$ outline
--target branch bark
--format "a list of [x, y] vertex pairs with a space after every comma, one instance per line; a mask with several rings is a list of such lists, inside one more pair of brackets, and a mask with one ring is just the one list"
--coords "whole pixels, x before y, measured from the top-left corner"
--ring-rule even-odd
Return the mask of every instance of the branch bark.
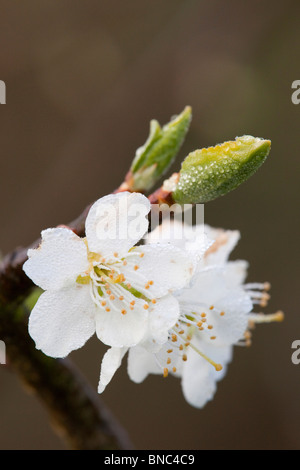
[[5, 343], [8, 362], [18, 374], [28, 390], [39, 398], [48, 410], [51, 422], [55, 430], [66, 442], [71, 449], [77, 450], [132, 449], [132, 445], [127, 435], [103, 403], [99, 396], [69, 360], [65, 359], [54, 359], [47, 356], [35, 348], [35, 344], [28, 334], [28, 314], [23, 307], [10, 306], [6, 307], [0, 304], [0, 337]]

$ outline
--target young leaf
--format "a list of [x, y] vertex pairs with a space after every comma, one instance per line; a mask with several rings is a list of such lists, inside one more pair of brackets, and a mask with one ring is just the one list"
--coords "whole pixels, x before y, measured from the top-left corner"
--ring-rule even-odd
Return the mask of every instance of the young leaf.
[[172, 196], [175, 202], [182, 204], [189, 203], [203, 203], [209, 201], [226, 194], [237, 187], [255, 173], [265, 160], [269, 154], [271, 141], [246, 135], [213, 147], [197, 150], [189, 154], [183, 162], [179, 175], [176, 187], [173, 191]]
[[136, 154], [131, 166], [130, 177], [130, 185], [132, 191], [148, 191], [156, 182], [168, 169], [174, 160], [183, 142], [191, 121], [191, 108], [187, 106], [182, 113], [175, 117], [168, 123], [161, 128], [158, 122], [155, 120], [150, 121], [150, 131], [149, 136], [144, 145], [137, 149]]

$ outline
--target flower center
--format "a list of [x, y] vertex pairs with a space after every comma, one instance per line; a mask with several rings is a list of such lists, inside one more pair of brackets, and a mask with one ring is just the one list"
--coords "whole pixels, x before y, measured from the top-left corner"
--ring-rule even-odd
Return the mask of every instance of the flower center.
[[93, 253], [88, 251], [89, 269], [86, 273], [77, 277], [76, 282], [80, 284], [89, 284], [91, 297], [96, 306], [108, 312], [112, 311], [117, 311], [124, 315], [129, 311], [134, 310], [138, 298], [144, 301], [142, 306], [146, 311], [149, 307], [150, 303], [156, 303], [156, 300], [145, 295], [141, 291], [141, 286], [148, 290], [153, 285], [153, 281], [148, 281], [145, 285], [141, 285], [137, 282], [133, 287], [127, 280], [122, 270], [125, 266], [134, 272], [139, 268], [136, 260], [144, 255], [143, 253], [130, 251], [125, 257], [120, 258], [116, 252], [112, 258], [106, 259], [97, 253]]

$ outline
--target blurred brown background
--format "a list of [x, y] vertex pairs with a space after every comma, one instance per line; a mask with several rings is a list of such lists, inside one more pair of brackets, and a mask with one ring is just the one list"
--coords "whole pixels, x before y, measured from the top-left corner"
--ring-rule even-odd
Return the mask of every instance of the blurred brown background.
[[[241, 230], [242, 240], [232, 256], [250, 260], [249, 281], [271, 281], [272, 298], [267, 311], [284, 310], [287, 318], [283, 324], [262, 325], [256, 329], [251, 349], [236, 348], [234, 360], [213, 401], [203, 410], [195, 410], [185, 403], [178, 379], [150, 377], [141, 386], [130, 382], [126, 372], [126, 361], [102, 397], [129, 432], [137, 449], [295, 449], [300, 447], [300, 367], [291, 363], [291, 342], [300, 338], [299, 296], [299, 139], [300, 107], [291, 103], [291, 83], [300, 77], [299, 17], [300, 5], [298, 0], [258, 1], [135, 0], [84, 0], [29, 0], [25, 1], [1, 0], [0, 35], [0, 77], [7, 85], [7, 104], [0, 107], [0, 221], [0, 248], [4, 254], [18, 245], [27, 245], [37, 238], [41, 229], [68, 222], [77, 216], [88, 203], [110, 192], [121, 183], [137, 147], [145, 142], [151, 117], [156, 118], [163, 124], [187, 104], [193, 107], [193, 122], [181, 155], [197, 148], [232, 139], [237, 135], [249, 134], [272, 139], [271, 157], [251, 180], [227, 196], [205, 205], [205, 221], [212, 225]], [[0, 365], [0, 449], [61, 449], [65, 446], [53, 433], [45, 411], [35, 398], [27, 394], [12, 371]], [[93, 385], [97, 387], [101, 358], [104, 350], [96, 339], [91, 339], [86, 346], [70, 355]], [[173, 170], [179, 169], [180, 158]]]

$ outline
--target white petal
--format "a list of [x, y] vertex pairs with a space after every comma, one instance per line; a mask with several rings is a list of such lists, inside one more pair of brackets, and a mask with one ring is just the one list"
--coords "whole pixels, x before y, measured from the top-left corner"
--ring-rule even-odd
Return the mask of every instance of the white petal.
[[243, 260], [237, 260], [235, 261], [227, 262], [226, 265], [226, 280], [229, 287], [238, 286], [243, 284], [246, 278], [247, 274], [247, 270], [249, 265], [247, 261]]
[[[235, 288], [230, 291], [227, 296], [220, 299], [216, 302], [214, 307], [218, 310], [216, 314], [214, 310], [207, 312], [207, 322], [213, 325], [213, 335], [217, 337], [214, 341], [215, 345], [222, 346], [234, 344], [243, 338], [243, 337], [248, 325], [248, 315], [252, 309], [252, 303], [249, 295], [239, 288]], [[219, 311], [225, 312], [225, 315], [220, 316]], [[210, 333], [207, 338], [212, 335]]]
[[182, 375], [182, 388], [185, 398], [189, 404], [195, 407], [200, 408], [204, 407], [207, 402], [213, 399], [216, 389], [216, 382], [222, 378], [223, 378], [226, 371], [226, 366], [231, 357], [230, 352], [230, 348], [217, 348], [215, 347], [212, 349], [207, 345], [197, 342], [197, 347], [205, 354], [217, 363], [221, 363], [223, 367], [223, 370], [219, 372], [215, 371], [214, 367], [205, 360], [191, 348], [188, 349], [188, 356], [187, 360], [184, 364]]
[[128, 349], [126, 348], [110, 348], [105, 354], [102, 361], [101, 367], [100, 378], [98, 386], [98, 394], [103, 392], [117, 370], [120, 366], [123, 358]]
[[68, 288], [57, 291], [47, 291], [42, 294], [31, 313], [29, 320], [29, 332], [36, 344], [36, 348], [41, 350], [47, 355], [53, 357], [66, 357], [70, 352], [83, 346], [88, 339], [95, 333], [95, 307], [91, 300], [88, 287], [86, 286], [77, 285], [74, 287]]
[[[155, 297], [159, 298], [183, 287], [189, 283], [195, 270], [195, 264], [192, 255], [172, 245], [154, 244], [141, 246], [134, 248], [135, 253], [143, 254], [142, 259], [138, 256], [131, 265], [129, 262], [124, 269], [124, 273], [127, 280], [135, 287], [135, 282], [140, 282], [140, 288], [138, 290], [151, 298]], [[148, 290], [143, 287], [151, 280], [153, 283]], [[133, 266], [137, 266], [139, 268], [135, 271]]]
[[150, 309], [149, 316], [149, 333], [154, 341], [159, 344], [165, 343], [168, 339], [168, 332], [174, 325], [178, 319], [180, 313], [178, 301], [173, 296], [169, 295], [158, 300], [154, 307]]
[[108, 195], [100, 199], [94, 203], [90, 210], [86, 220], [86, 235], [90, 252], [100, 253], [105, 257], [112, 258], [115, 252], [122, 256], [143, 237], [148, 228], [148, 220], [147, 216], [150, 210], [150, 202], [146, 197], [138, 193], [133, 193], [123, 192], [121, 193]]
[[203, 256], [205, 252], [211, 245], [214, 242], [208, 238], [205, 232], [205, 226], [202, 224], [194, 225], [190, 225], [177, 220], [164, 219], [163, 222], [152, 231], [146, 235], [145, 240], [147, 244], [160, 243], [164, 244], [169, 243], [174, 246], [174, 245], [184, 250], [188, 250], [196, 252], [199, 257]]
[[210, 265], [217, 264], [222, 264], [226, 262], [231, 252], [234, 248], [238, 242], [240, 238], [240, 232], [236, 230], [234, 231], [219, 229], [212, 228], [208, 226], [205, 226], [205, 231], [209, 239], [215, 240], [214, 242], [206, 252], [205, 255], [205, 263]]
[[[248, 314], [252, 309], [252, 303], [248, 294], [240, 287], [230, 286], [230, 277], [232, 273], [232, 266], [225, 265], [223, 266], [216, 266], [202, 270], [195, 277], [194, 284], [188, 289], [184, 289], [180, 292], [179, 301], [182, 305], [188, 304], [192, 310], [198, 313], [205, 312], [206, 314], [207, 324], [211, 324], [214, 330], [207, 330], [201, 335], [206, 339], [211, 343], [210, 336], [216, 336], [214, 343], [219, 346], [234, 344], [242, 338], [247, 327], [248, 321]], [[220, 315], [221, 312], [225, 312], [225, 315]]]
[[99, 339], [105, 344], [110, 346], [119, 348], [122, 347], [129, 347], [135, 345], [141, 341], [145, 335], [148, 321], [148, 312], [143, 307], [145, 302], [139, 299], [135, 298], [134, 310], [131, 310], [125, 306], [126, 314], [121, 314], [121, 309], [118, 311], [112, 309], [108, 312], [99, 308], [97, 309], [96, 324], [96, 333]]
[[155, 356], [147, 351], [147, 350], [140, 346], [136, 346], [131, 348], [130, 348], [128, 356], [128, 374], [131, 380], [136, 383], [140, 383], [146, 378], [148, 374], [161, 374], [162, 370], [157, 364], [155, 360]]
[[35, 284], [45, 290], [51, 289], [54, 290], [73, 284], [76, 280], [77, 276], [88, 269], [87, 250], [84, 241], [75, 234], [70, 229], [64, 228], [55, 228], [45, 230], [41, 233], [42, 239], [41, 245], [36, 249], [27, 250], [29, 259], [25, 262], [23, 268], [28, 277], [32, 279]]

